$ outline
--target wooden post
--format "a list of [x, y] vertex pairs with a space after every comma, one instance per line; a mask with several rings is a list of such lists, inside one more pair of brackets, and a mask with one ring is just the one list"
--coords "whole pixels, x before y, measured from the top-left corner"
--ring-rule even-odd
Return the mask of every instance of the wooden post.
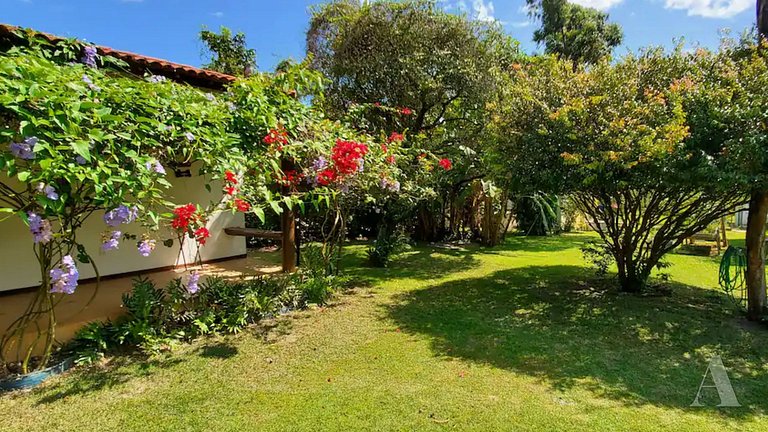
[[[297, 267], [296, 223], [294, 210], [290, 209], [286, 204], [283, 204], [283, 212], [281, 216], [282, 248], [282, 269], [284, 273], [291, 273], [296, 271]], [[281, 160], [281, 168], [285, 173], [293, 168], [293, 163], [286, 159]], [[283, 185], [281, 189], [284, 197], [291, 194], [291, 187]]]
[[281, 216], [282, 245], [282, 268], [284, 273], [290, 273], [296, 271], [297, 255], [295, 230], [296, 226], [294, 211], [289, 209], [285, 206]]

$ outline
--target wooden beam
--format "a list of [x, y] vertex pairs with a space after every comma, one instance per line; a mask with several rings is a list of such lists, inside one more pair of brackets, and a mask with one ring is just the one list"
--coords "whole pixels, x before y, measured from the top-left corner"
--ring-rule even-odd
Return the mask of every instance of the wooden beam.
[[234, 227], [228, 227], [224, 229], [224, 230], [227, 235], [266, 239], [277, 240], [283, 240], [282, 231], [273, 231], [261, 230], [252, 228]]

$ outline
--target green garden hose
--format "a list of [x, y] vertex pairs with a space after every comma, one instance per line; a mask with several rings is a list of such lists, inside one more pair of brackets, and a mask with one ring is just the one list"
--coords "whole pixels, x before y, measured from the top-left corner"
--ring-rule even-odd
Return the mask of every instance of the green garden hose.
[[744, 248], [740, 248], [729, 246], [722, 257], [719, 273], [719, 283], [721, 287], [737, 305], [743, 308], [746, 306], [746, 289], [745, 282], [747, 263], [746, 252]]

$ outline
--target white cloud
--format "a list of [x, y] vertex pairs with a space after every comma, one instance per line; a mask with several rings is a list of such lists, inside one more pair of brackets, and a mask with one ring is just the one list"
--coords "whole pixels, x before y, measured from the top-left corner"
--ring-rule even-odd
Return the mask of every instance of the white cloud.
[[665, 0], [665, 8], [687, 10], [688, 15], [696, 15], [709, 18], [730, 18], [750, 8], [754, 8], [755, 0]]
[[495, 21], [495, 9], [494, 5], [492, 1], [489, 1], [486, 5], [486, 2], [482, 0], [473, 0], [473, 10], [475, 17], [478, 21]]
[[605, 11], [617, 5], [624, 0], [568, 0], [572, 3], [587, 7]]
[[213, 12], [211, 15], [215, 16], [213, 17], [222, 18], [224, 15], [224, 13], [220, 11], [216, 11], [218, 12]]

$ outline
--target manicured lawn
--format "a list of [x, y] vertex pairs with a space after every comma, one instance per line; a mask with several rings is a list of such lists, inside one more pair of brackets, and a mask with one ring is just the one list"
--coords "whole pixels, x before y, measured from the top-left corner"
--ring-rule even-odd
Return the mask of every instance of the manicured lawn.
[[[419, 248], [398, 259], [389, 270], [363, 268], [364, 246], [349, 247], [349, 270], [367, 283], [329, 307], [292, 314], [260, 329], [230, 338], [208, 339], [150, 361], [115, 359], [109, 367], [76, 371], [36, 391], [0, 398], [0, 430], [35, 430], [173, 430], [307, 430], [530, 430], [681, 431], [768, 430], [768, 355], [767, 330], [747, 325], [717, 288], [717, 260], [673, 255], [669, 271], [674, 287], [671, 295], [642, 297], [619, 294], [593, 279], [577, 248], [589, 235], [572, 235], [556, 238], [512, 238], [502, 247], [461, 251]], [[711, 354], [721, 354], [742, 408], [690, 408]], [[718, 402], [712, 390], [705, 399], [711, 406]]]

